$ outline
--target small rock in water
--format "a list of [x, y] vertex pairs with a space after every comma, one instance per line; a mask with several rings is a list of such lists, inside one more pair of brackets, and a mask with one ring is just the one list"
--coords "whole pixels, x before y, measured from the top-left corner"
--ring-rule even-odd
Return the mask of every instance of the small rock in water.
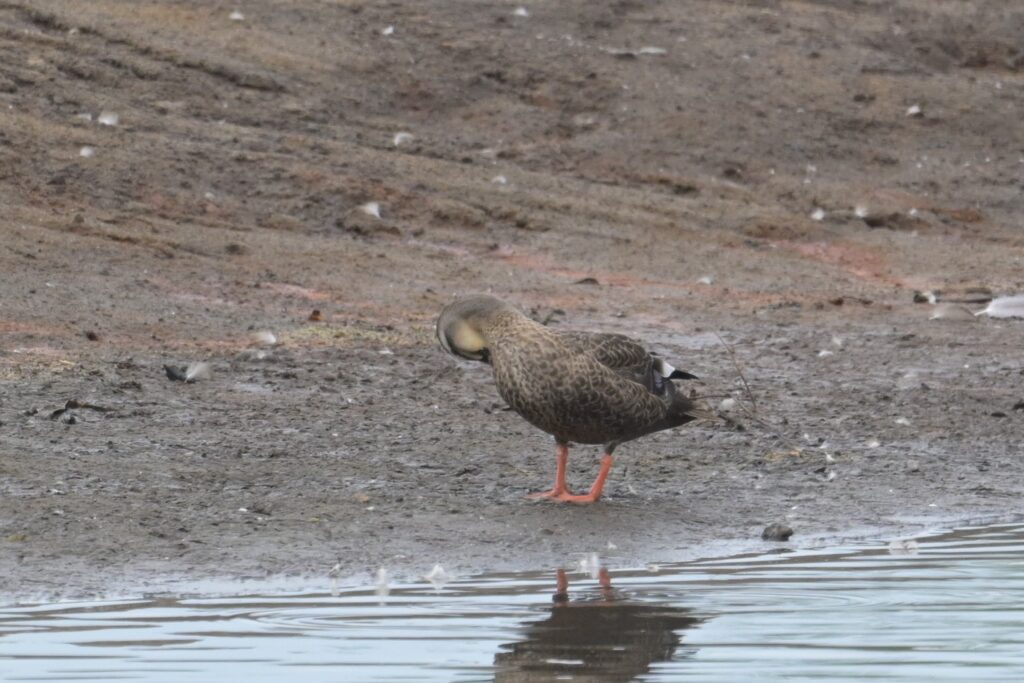
[[116, 112], [104, 111], [98, 115], [97, 122], [106, 126], [115, 126], [119, 125], [119, 116]]
[[384, 603], [390, 592], [390, 578], [388, 570], [382, 567], [377, 570], [375, 585], [375, 592], [382, 604]]
[[244, 21], [245, 18], [243, 13], [237, 10], [234, 10], [229, 15], [229, 19], [232, 21]]
[[888, 547], [890, 555], [907, 555], [916, 554], [919, 549], [918, 543], [911, 539], [898, 539], [891, 542]]
[[817, 221], [823, 221], [826, 216], [826, 212], [820, 208], [816, 208], [810, 215], [811, 219]]
[[771, 523], [763, 531], [761, 535], [762, 540], [783, 542], [788, 540], [794, 532], [792, 528], [785, 524], [781, 523]]
[[439, 564], [435, 564], [431, 571], [426, 576], [425, 574], [424, 579], [431, 583], [438, 592], [445, 584], [451, 581], [451, 575]]
[[600, 559], [597, 553], [590, 553], [589, 555], [581, 559], [578, 564], [578, 571], [581, 573], [588, 574], [593, 579], [598, 578], [601, 567]]
[[405, 142], [408, 142], [414, 139], [414, 136], [410, 133], [402, 131], [404, 132], [399, 132], [394, 135], [393, 143], [396, 148]]
[[80, 157], [89, 158], [93, 157], [95, 153], [95, 149], [90, 146], [84, 146], [80, 148], [79, 153]]

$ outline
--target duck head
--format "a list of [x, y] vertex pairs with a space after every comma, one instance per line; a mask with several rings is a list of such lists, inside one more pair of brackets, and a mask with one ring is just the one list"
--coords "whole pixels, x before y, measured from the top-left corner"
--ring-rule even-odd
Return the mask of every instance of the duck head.
[[470, 360], [489, 362], [489, 351], [486, 331], [499, 314], [515, 310], [512, 306], [494, 297], [481, 295], [459, 299], [445, 307], [440, 314], [436, 327], [436, 333], [442, 347], [451, 354]]

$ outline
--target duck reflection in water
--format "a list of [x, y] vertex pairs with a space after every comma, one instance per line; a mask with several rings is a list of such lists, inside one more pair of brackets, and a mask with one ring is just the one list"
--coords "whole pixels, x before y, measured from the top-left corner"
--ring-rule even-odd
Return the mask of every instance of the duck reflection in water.
[[545, 620], [527, 623], [523, 640], [503, 646], [509, 650], [496, 655], [496, 683], [535, 683], [560, 680], [591, 681], [604, 683], [629, 681], [649, 671], [651, 664], [670, 660], [682, 641], [678, 633], [703, 621], [690, 615], [690, 610], [658, 604], [630, 601], [612, 587], [607, 570], [602, 568], [599, 574], [599, 589], [570, 600], [565, 570], [557, 570], [557, 587], [550, 614]]

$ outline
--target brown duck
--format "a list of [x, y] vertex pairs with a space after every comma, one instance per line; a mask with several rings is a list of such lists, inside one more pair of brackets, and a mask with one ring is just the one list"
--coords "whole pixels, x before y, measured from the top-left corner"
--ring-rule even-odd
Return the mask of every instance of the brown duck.
[[[556, 474], [553, 489], [529, 497], [588, 504], [599, 499], [612, 462], [612, 453], [619, 444], [661, 430], [672, 428], [708, 415], [704, 408], [678, 391], [671, 379], [696, 379], [693, 375], [677, 370], [625, 335], [553, 330], [535, 322], [510, 305], [491, 296], [475, 296], [455, 301], [442, 311], [436, 326], [438, 339], [446, 351], [463, 358], [491, 364], [499, 395], [528, 422], [554, 436], [556, 443]], [[586, 495], [573, 495], [567, 490], [565, 480], [569, 443], [604, 444], [605, 452], [597, 478]]]

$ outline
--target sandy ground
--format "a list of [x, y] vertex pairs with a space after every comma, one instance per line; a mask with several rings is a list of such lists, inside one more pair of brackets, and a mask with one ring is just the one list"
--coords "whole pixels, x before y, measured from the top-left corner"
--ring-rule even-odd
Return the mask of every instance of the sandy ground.
[[[413, 576], [438, 562], [457, 572], [555, 567], [597, 550], [619, 564], [667, 561], [728, 549], [758, 548], [765, 523], [787, 522], [803, 545], [864, 533], [900, 535], [951, 521], [1011, 517], [1024, 511], [1024, 350], [1021, 320], [935, 320], [913, 292], [985, 287], [997, 294], [1024, 292], [1024, 136], [1023, 7], [1011, 0], [437, 2], [2, 0], [0, 18], [0, 594], [13, 598], [101, 593], [167, 578], [324, 576], [333, 565], [355, 580], [382, 566]], [[703, 378], [705, 395], [741, 399], [736, 417], [655, 435], [620, 448], [604, 501], [586, 508], [527, 502], [521, 495], [550, 485], [554, 452], [548, 438], [503, 409], [484, 366], [457, 362], [438, 349], [431, 330], [437, 311], [458, 293], [498, 293], [553, 325], [631, 333]], [[596, 473], [597, 449], [577, 448], [570, 461], [571, 481], [583, 488]], [[193, 384], [169, 381], [162, 366], [208, 361], [213, 376]], [[280, 343], [262, 347], [253, 333], [271, 330]], [[92, 405], [55, 415], [68, 399]], [[746, 397], [736, 366], [741, 366], [757, 404]], [[359, 209], [377, 201], [380, 219]]]

